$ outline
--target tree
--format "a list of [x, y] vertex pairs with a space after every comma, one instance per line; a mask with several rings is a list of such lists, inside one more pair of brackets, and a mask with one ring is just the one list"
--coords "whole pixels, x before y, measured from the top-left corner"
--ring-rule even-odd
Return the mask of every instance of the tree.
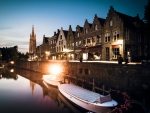
[[150, 43], [150, 0], [147, 1], [149, 2], [145, 5], [144, 16], [143, 20], [145, 21], [145, 28], [144, 32], [145, 30], [145, 35], [147, 39], [148, 45], [147, 52], [148, 50], [148, 56], [150, 56], [150, 45], [149, 47]]
[[146, 33], [150, 35], [150, 0], [148, 0], [148, 2], [145, 6], [144, 14], [144, 18], [143, 18], [145, 22], [146, 26]]

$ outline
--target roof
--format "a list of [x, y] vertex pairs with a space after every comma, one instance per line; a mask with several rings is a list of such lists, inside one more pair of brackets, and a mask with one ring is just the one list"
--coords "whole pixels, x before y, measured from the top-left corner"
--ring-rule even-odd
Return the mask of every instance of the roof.
[[136, 17], [132, 17], [128, 15], [120, 13], [121, 12], [116, 12], [123, 21], [125, 27], [129, 28], [136, 29], [135, 25], [132, 23], [135, 22]]
[[65, 37], [67, 37], [68, 31], [67, 30], [63, 30]]
[[103, 26], [106, 19], [100, 18], [98, 18], [99, 21], [102, 26]]

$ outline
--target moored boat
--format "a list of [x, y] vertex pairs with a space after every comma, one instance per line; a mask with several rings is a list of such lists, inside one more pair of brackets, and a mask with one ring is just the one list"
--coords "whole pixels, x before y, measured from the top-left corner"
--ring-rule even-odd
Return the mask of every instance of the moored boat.
[[100, 113], [104, 113], [111, 112], [111, 111], [110, 107], [114, 107], [118, 104], [117, 103], [116, 101], [112, 99], [110, 94], [106, 96], [102, 95], [101, 95], [98, 93], [96, 93], [86, 89], [84, 89], [81, 87], [71, 84], [62, 84], [58, 85], [58, 88], [61, 93], [68, 99], [77, 105], [83, 108], [93, 112]]
[[62, 83], [63, 79], [63, 77], [62, 76], [50, 75], [43, 75], [43, 80], [47, 83], [49, 84], [57, 87], [58, 85]]

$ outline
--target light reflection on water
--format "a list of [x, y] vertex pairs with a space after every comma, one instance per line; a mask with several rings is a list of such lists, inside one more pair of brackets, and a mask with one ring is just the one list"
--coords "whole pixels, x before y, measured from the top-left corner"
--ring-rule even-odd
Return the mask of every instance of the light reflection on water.
[[0, 76], [1, 74], [0, 81], [0, 113], [74, 113], [78, 112], [80, 113], [87, 112], [84, 110], [74, 106], [73, 104], [69, 102], [59, 93], [58, 89], [51, 86], [45, 86], [42, 79], [42, 74], [33, 72], [31, 71], [20, 69], [14, 69], [14, 72], [10, 72], [11, 69], [7, 68], [9, 69], [1, 70], [0, 71]]

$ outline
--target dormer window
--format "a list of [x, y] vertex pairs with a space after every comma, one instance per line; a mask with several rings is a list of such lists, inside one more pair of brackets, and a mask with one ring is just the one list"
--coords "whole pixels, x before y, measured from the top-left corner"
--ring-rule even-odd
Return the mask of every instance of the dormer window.
[[110, 20], [110, 26], [113, 26], [113, 20]]
[[95, 25], [94, 30], [97, 31], [97, 25]]

